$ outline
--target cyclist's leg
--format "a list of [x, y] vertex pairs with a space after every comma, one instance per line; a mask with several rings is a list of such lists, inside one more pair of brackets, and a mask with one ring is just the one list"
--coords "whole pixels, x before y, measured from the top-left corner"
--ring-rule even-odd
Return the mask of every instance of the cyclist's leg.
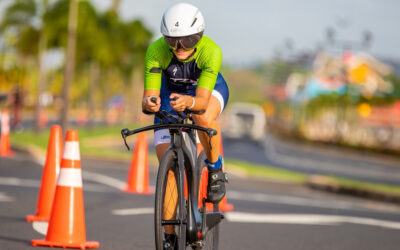
[[[163, 210], [163, 218], [161, 219], [167, 220], [171, 220], [175, 219], [176, 215], [176, 210], [178, 202], [178, 193], [176, 183], [176, 179], [172, 170], [168, 171], [168, 177], [165, 194]], [[167, 150], [169, 146], [169, 138], [166, 139], [163, 135], [165, 132], [169, 134], [168, 130], [159, 130], [155, 132], [155, 139], [154, 143], [155, 143], [156, 152], [159, 162]], [[164, 229], [167, 234], [174, 234], [175, 232], [174, 226], [170, 225], [165, 225]]]
[[[213, 94], [210, 98], [208, 106], [205, 113], [201, 115], [194, 116], [195, 123], [201, 126], [216, 129], [220, 134], [218, 123], [218, 118], [221, 111], [221, 106], [217, 98]], [[208, 160], [212, 162], [216, 162], [220, 155], [220, 145], [221, 141], [219, 136], [213, 136], [211, 139], [211, 143], [212, 151], [209, 144], [210, 140], [207, 134], [203, 132], [198, 132], [198, 136], [206, 154]]]
[[[193, 115], [196, 124], [207, 127], [215, 129], [220, 133], [219, 128], [219, 124], [218, 119], [220, 115], [224, 109], [228, 101], [229, 97], [229, 90], [225, 81], [221, 74], [218, 74], [217, 80], [206, 110], [204, 114], [200, 115]], [[208, 161], [213, 162], [219, 161], [220, 154], [221, 136], [215, 136], [211, 138], [211, 143], [212, 151], [209, 144], [209, 138], [205, 132], [199, 132], [199, 138], [204, 148]]]
[[[222, 199], [225, 194], [225, 176], [222, 171], [222, 159], [220, 150], [221, 148], [221, 136], [215, 136], [211, 138], [211, 142], [206, 133], [200, 131], [199, 137], [207, 157], [207, 162], [210, 173], [209, 184], [208, 195], [211, 200], [216, 202]], [[208, 106], [204, 114], [194, 116], [195, 122], [201, 126], [203, 126], [215, 129], [220, 133], [219, 127], [218, 118], [226, 105], [229, 97], [229, 91], [225, 81], [220, 73], [219, 73], [215, 87], [210, 98]]]
[[[215, 202], [219, 202], [224, 196], [226, 192], [225, 183], [225, 176], [222, 170], [222, 165], [223, 161], [222, 159], [220, 150], [221, 146], [221, 136], [215, 136], [211, 138], [211, 144], [209, 138], [207, 134], [203, 132], [199, 132], [199, 137], [202, 144], [207, 157], [207, 161], [206, 161], [209, 172], [208, 184], [207, 191], [207, 197], [210, 201]], [[206, 112], [195, 120], [198, 125], [202, 126], [207, 127], [215, 129], [220, 133], [219, 129], [219, 125], [217, 119], [220, 113], [220, 104], [215, 96], [211, 96], [209, 102]]]

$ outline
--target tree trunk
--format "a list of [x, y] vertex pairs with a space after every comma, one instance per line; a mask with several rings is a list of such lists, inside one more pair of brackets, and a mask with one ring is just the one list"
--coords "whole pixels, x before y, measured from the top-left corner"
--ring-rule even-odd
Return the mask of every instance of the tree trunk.
[[[46, 72], [44, 67], [43, 56], [44, 52], [46, 51], [47, 37], [44, 28], [44, 24], [42, 24], [42, 28], [40, 33], [38, 49], [38, 66], [39, 64], [38, 81], [37, 90], [36, 103], [34, 119], [35, 123], [35, 132], [39, 132], [42, 128], [43, 125], [41, 121], [42, 115], [41, 97], [46, 85]], [[41, 14], [43, 23], [43, 17], [46, 11], [48, 2], [47, 0], [42, 0], [43, 4], [42, 15]]]
[[121, 1], [122, 0], [112, 0], [111, 10], [116, 13], [118, 12]]
[[78, 0], [70, 0], [69, 5], [69, 9], [68, 32], [68, 39], [66, 55], [66, 64], [64, 74], [64, 84], [62, 90], [62, 104], [60, 117], [62, 129], [66, 130], [68, 126], [69, 99], [69, 94], [70, 86], [72, 82], [74, 77], [75, 57], [76, 41], [76, 37], [78, 18]]
[[95, 113], [95, 103], [94, 96], [95, 88], [96, 84], [98, 84], [100, 77], [100, 71], [99, 67], [97, 63], [92, 63], [90, 67], [90, 76], [88, 88], [88, 126], [91, 127], [94, 125]]
[[143, 84], [143, 71], [142, 67], [138, 67], [137, 69], [132, 70], [132, 74], [131, 79], [132, 83], [131, 84], [132, 89], [130, 93], [131, 93], [130, 97], [130, 102], [128, 102], [129, 106], [128, 109], [130, 111], [129, 114], [133, 115], [129, 118], [129, 122], [132, 122], [139, 123], [143, 121], [142, 107], [141, 106], [144, 87]]
[[41, 121], [42, 115], [43, 110], [42, 109], [41, 96], [44, 91], [46, 83], [46, 72], [44, 67], [43, 56], [44, 52], [46, 48], [46, 37], [43, 31], [42, 32], [39, 42], [38, 64], [39, 66], [38, 82], [37, 89], [36, 103], [35, 112], [35, 132], [39, 132], [42, 128], [43, 125]]

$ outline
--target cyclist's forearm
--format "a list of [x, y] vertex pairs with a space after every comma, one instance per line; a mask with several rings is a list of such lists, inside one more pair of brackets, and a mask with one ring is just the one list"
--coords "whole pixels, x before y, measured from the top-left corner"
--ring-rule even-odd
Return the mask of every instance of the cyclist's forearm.
[[[191, 105], [193, 105], [193, 107], [189, 109], [196, 111], [202, 110], [206, 110], [208, 105], [209, 100], [211, 95], [211, 93], [208, 89], [202, 88], [197, 88], [196, 93], [196, 95], [190, 104]], [[193, 104], [194, 102], [194, 106]]]
[[[150, 103], [148, 99], [152, 96], [159, 97], [160, 93], [160, 91], [158, 90], [144, 90], [143, 94], [142, 103], [142, 110], [146, 110], [148, 111], [155, 112], [159, 110], [153, 110], [154, 107], [151, 106], [155, 106], [155, 104]], [[156, 101], [159, 102], [159, 101], [160, 100]]]
[[198, 96], [194, 97], [193, 98], [190, 102], [190, 107], [189, 105], [187, 106], [191, 109], [189, 110], [197, 111], [202, 110], [206, 110], [208, 103], [208, 98], [200, 97], [196, 97]]
[[[143, 95], [143, 99], [148, 97], [150, 96], [154, 96], [159, 97], [160, 93], [160, 91], [158, 90], [144, 90]], [[142, 108], [144, 104], [144, 103], [143, 101], [142, 104]]]
[[144, 90], [143, 95], [143, 97], [152, 96], [157, 96], [157, 98], [160, 94], [160, 90], [159, 90], [147, 89], [149, 90]]

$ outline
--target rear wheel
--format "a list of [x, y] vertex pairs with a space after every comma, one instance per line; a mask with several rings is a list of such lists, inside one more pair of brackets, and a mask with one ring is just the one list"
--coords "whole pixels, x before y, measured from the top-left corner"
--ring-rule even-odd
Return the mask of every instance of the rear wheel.
[[[157, 250], [165, 250], [163, 249], [174, 250], [176, 249], [181, 250], [186, 249], [186, 201], [180, 194], [179, 187], [183, 187], [183, 184], [179, 184], [179, 177], [178, 164], [175, 158], [175, 154], [172, 150], [168, 150], [165, 154], [160, 163], [157, 177], [155, 201], [155, 215], [154, 219], [155, 227], [155, 242]], [[166, 235], [170, 235], [175, 233], [176, 237], [166, 237]]]
[[[200, 203], [200, 199], [206, 198], [207, 194], [207, 192], [208, 174], [207, 167], [204, 161], [206, 158], [204, 151], [200, 153], [198, 160], [199, 172], [198, 177], [199, 175], [199, 204], [202, 204], [202, 200]], [[199, 249], [218, 250], [219, 238], [219, 224], [218, 224], [206, 232], [205, 238], [204, 242], [206, 244], [201, 248], [196, 248]], [[207, 203], [207, 212], [218, 212], [219, 208], [218, 204], [215, 204]]]

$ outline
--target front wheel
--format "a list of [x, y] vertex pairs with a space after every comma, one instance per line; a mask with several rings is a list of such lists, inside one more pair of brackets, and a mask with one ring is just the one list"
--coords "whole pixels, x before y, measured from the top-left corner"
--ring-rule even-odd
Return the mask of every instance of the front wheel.
[[[172, 150], [168, 150], [163, 157], [160, 163], [157, 178], [155, 200], [155, 213], [154, 217], [155, 229], [155, 244], [157, 250], [173, 250], [177, 249], [182, 250], [186, 249], [186, 205], [185, 198], [179, 194], [183, 193], [179, 190], [183, 185], [178, 183], [179, 177], [178, 164], [176, 160], [175, 154]], [[174, 237], [170, 237], [172, 233]]]

